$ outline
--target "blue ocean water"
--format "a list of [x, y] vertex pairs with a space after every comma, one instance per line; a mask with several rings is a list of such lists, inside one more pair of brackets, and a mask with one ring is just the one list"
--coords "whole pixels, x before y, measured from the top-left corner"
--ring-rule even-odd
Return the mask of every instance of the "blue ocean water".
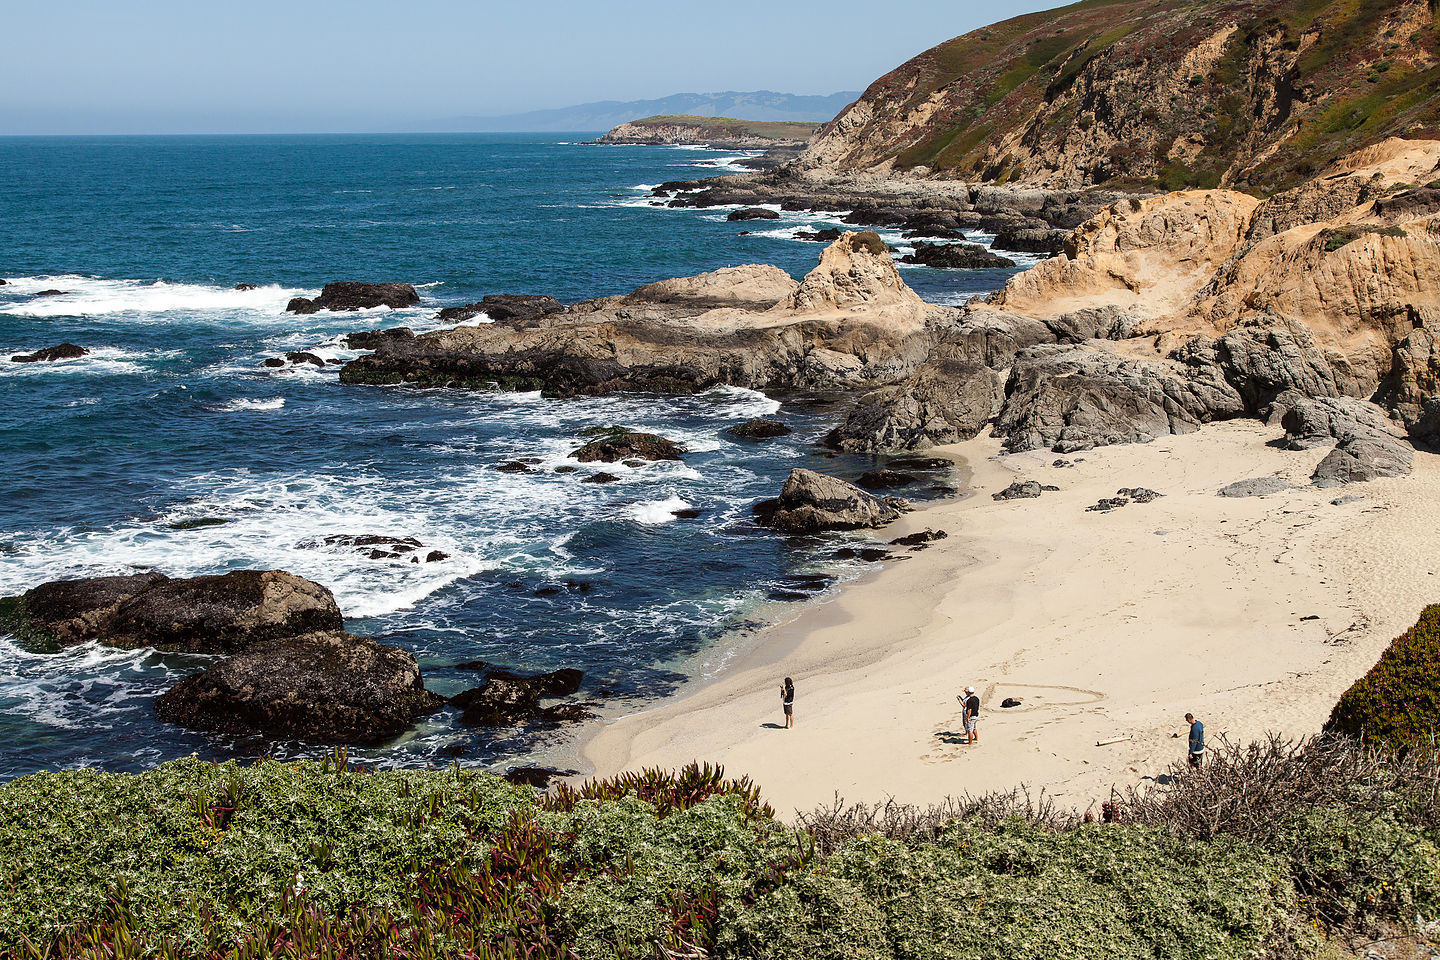
[[[350, 629], [415, 651], [434, 690], [453, 694], [477, 679], [452, 665], [477, 658], [524, 670], [582, 667], [587, 697], [651, 697], [671, 691], [724, 631], [759, 615], [796, 572], [855, 573], [829, 560], [837, 541], [786, 542], [748, 524], [750, 503], [774, 494], [793, 465], [853, 476], [875, 461], [825, 453], [814, 442], [837, 416], [834, 398], [776, 397], [730, 388], [699, 396], [572, 399], [339, 385], [337, 365], [264, 368], [264, 359], [302, 348], [334, 361], [357, 356], [339, 338], [354, 330], [397, 325], [434, 329], [436, 309], [496, 293], [547, 293], [567, 302], [628, 291], [643, 283], [748, 262], [774, 262], [798, 277], [814, 266], [821, 245], [795, 240], [794, 231], [834, 225], [834, 218], [792, 213], [760, 225], [726, 223], [725, 211], [671, 210], [649, 200], [649, 184], [734, 170], [735, 154], [701, 149], [587, 145], [577, 136], [449, 135], [0, 139], [0, 278], [0, 356], [72, 341], [91, 349], [86, 358], [47, 364], [0, 363], [0, 596], [52, 579], [157, 569], [174, 576], [275, 567], [313, 578], [334, 590]], [[316, 745], [255, 742], [190, 733], [154, 720], [153, 699], [205, 658], [87, 646], [45, 657], [0, 638], [0, 780], [59, 765], [135, 769], [191, 752], [208, 757], [316, 754]], [[623, 481], [607, 487], [554, 472], [586, 427], [618, 423], [651, 430], [688, 444], [685, 462], [616, 469]], [[492, 762], [536, 747], [533, 736], [462, 728], [442, 712], [400, 741], [362, 752], [377, 763]], [[417, 309], [286, 315], [287, 300], [339, 279], [413, 282], [424, 298]], [[952, 303], [997, 287], [1009, 272], [915, 269], [903, 274], [929, 300]], [[378, 558], [327, 538], [356, 535], [412, 537], [449, 557], [428, 564]], [[786, 419], [796, 434], [761, 445], [728, 441], [723, 428], [762, 413]], [[497, 464], [523, 456], [539, 460], [536, 473], [499, 473]], [[700, 508], [699, 519], [676, 519], [682, 507]]]

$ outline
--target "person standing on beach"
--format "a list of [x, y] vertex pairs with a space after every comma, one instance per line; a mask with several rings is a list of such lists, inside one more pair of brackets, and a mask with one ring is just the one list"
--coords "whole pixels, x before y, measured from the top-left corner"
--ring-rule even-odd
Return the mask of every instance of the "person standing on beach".
[[786, 730], [794, 727], [793, 707], [795, 692], [792, 678], [785, 677], [781, 688], [782, 702]]
[[978, 744], [978, 723], [980, 711], [980, 700], [973, 686], [967, 686], [964, 696], [956, 696], [963, 705], [963, 722], [968, 744]]
[[1188, 763], [1190, 768], [1197, 771], [1201, 769], [1205, 751], [1204, 732], [1203, 724], [1190, 713], [1185, 713], [1185, 719], [1189, 725], [1188, 744]]

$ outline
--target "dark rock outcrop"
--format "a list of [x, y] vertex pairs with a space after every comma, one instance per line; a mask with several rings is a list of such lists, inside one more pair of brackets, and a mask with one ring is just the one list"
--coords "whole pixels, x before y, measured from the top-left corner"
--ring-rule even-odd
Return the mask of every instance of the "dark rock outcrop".
[[10, 358], [14, 362], [26, 363], [35, 362], [51, 362], [61, 360], [75, 359], [89, 354], [90, 350], [75, 344], [67, 342], [56, 346], [42, 349], [30, 354], [15, 355]]
[[323, 368], [326, 362], [321, 358], [313, 353], [302, 351], [292, 351], [286, 353], [285, 357], [292, 365], [309, 364], [314, 366]]
[[763, 220], [780, 219], [780, 213], [764, 208], [752, 207], [733, 211], [728, 214], [726, 220], [734, 222], [739, 222], [765, 219]]
[[1307, 449], [1335, 441], [1336, 445], [1314, 470], [1312, 480], [1319, 486], [1330, 486], [1409, 474], [1413, 467], [1414, 451], [1401, 428], [1388, 418], [1383, 409], [1367, 401], [1345, 397], [1309, 397], [1291, 390], [1275, 400], [1275, 407], [1284, 410], [1280, 420], [1286, 431], [1286, 443], [1293, 449]]
[[1217, 492], [1220, 497], [1235, 498], [1260, 497], [1267, 496], [1293, 488], [1292, 484], [1281, 478], [1272, 476], [1246, 479], [1234, 482], [1224, 487]]
[[914, 252], [901, 258], [901, 262], [945, 269], [982, 269], [1011, 268], [1015, 266], [1014, 262], [996, 254], [979, 245], [958, 243], [948, 244], [929, 243], [917, 240], [914, 244]]
[[918, 448], [972, 439], [999, 410], [1004, 395], [1000, 375], [989, 367], [965, 360], [934, 359], [921, 366], [915, 378], [902, 384], [883, 387], [862, 396], [843, 423], [827, 434], [825, 441], [830, 447], [857, 452]]
[[767, 419], [753, 419], [727, 428], [725, 432], [735, 438], [745, 440], [764, 440], [792, 434], [791, 428], [778, 421]]
[[899, 498], [878, 498], [842, 480], [801, 468], [794, 468], [772, 509], [760, 514], [766, 525], [780, 532], [792, 534], [806, 534], [832, 530], [848, 530], [880, 527], [899, 517], [902, 510], [908, 509], [908, 502]]
[[313, 632], [339, 630], [344, 622], [331, 592], [317, 583], [280, 571], [235, 571], [228, 574], [173, 580], [157, 573], [45, 583], [5, 602], [7, 628], [39, 646], [53, 648], [92, 640], [118, 647], [143, 647], [201, 653], [232, 652], [260, 642]]
[[919, 478], [914, 475], [887, 469], [863, 472], [857, 479], [857, 485], [867, 489], [893, 489], [910, 485], [918, 482]]
[[382, 342], [390, 341], [413, 340], [415, 335], [410, 327], [397, 327], [350, 333], [344, 339], [347, 346], [353, 349], [377, 349]]
[[528, 320], [564, 311], [565, 305], [553, 297], [546, 295], [507, 294], [490, 294], [483, 297], [481, 301], [461, 306], [444, 308], [437, 313], [437, 318], [446, 322], [463, 322], [483, 312], [493, 321]]
[[555, 722], [586, 719], [590, 713], [580, 704], [569, 704], [542, 709], [539, 701], [572, 695], [578, 691], [583, 675], [581, 671], [569, 668], [536, 675], [523, 675], [497, 668], [489, 668], [483, 684], [452, 697], [450, 704], [463, 710], [459, 721], [465, 725], [494, 726], [510, 726], [537, 720]]
[[1038, 498], [1042, 495], [1043, 487], [1038, 481], [1016, 481], [1003, 490], [992, 494], [992, 500], [1001, 501]]
[[679, 444], [654, 434], [632, 431], [619, 426], [596, 429], [587, 433], [596, 437], [568, 455], [581, 462], [596, 462], [613, 463], [629, 459], [653, 461], [682, 459], [684, 448]]
[[617, 476], [607, 472], [601, 471], [582, 478], [580, 482], [584, 483], [605, 484], [619, 482], [620, 478]]
[[287, 304], [286, 311], [299, 314], [311, 314], [321, 310], [342, 311], [353, 311], [383, 306], [400, 309], [420, 303], [418, 294], [412, 285], [403, 283], [334, 282], [325, 285], [320, 295], [314, 299], [294, 298]]
[[996, 235], [993, 247], [1001, 250], [1044, 254], [1052, 257], [1057, 256], [1063, 251], [1068, 231], [1042, 227], [1014, 227], [1000, 230]]
[[260, 642], [176, 684], [156, 701], [156, 714], [160, 719], [194, 729], [238, 735], [257, 734], [270, 738], [331, 743], [371, 743], [389, 739], [405, 731], [416, 719], [441, 707], [444, 699], [426, 690], [415, 657], [407, 651], [337, 631], [326, 631]]

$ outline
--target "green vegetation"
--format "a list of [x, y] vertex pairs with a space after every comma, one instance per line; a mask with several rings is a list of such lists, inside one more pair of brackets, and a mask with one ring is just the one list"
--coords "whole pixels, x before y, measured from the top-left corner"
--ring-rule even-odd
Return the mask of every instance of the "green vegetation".
[[79, 771], [29, 776], [0, 787], [0, 956], [18, 958], [257, 957], [816, 958], [987, 958], [1013, 960], [1315, 956], [1327, 936], [1440, 916], [1440, 808], [1434, 790], [1440, 768], [1432, 754], [1400, 759], [1365, 752], [1348, 740], [1216, 748], [1206, 772], [1108, 803], [1104, 824], [1016, 795], [971, 798], [928, 810], [892, 806], [821, 809], [793, 828], [777, 821], [754, 785], [707, 766], [629, 775], [542, 794], [462, 769], [368, 772], [344, 761], [218, 765], [183, 759], [135, 776]]
[[1360, 225], [1337, 228], [1327, 228], [1321, 231], [1319, 236], [1322, 240], [1326, 252], [1335, 252], [1352, 243], [1370, 236], [1379, 236], [1403, 238], [1408, 235], [1403, 228], [1392, 226], [1381, 227], [1366, 225]]
[[749, 137], [790, 140], [806, 140], [822, 126], [823, 122], [777, 121], [751, 121], [732, 118], [689, 115], [659, 115], [630, 122], [635, 126], [648, 127], [671, 126], [699, 126], [707, 136], [717, 137], [722, 136], [738, 138]]
[[[1328, 730], [1362, 738], [1374, 744], [1399, 749], [1432, 748], [1440, 731], [1440, 605], [1432, 605], [1425, 608], [1415, 626], [1394, 640], [1371, 670], [1342, 695], [1327, 723]], [[1336, 235], [1327, 241], [1327, 249], [1331, 249], [1342, 238]]]

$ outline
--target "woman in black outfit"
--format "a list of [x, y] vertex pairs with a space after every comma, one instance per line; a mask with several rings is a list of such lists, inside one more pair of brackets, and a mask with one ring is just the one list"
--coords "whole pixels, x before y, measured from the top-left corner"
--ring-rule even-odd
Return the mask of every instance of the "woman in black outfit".
[[793, 706], [795, 692], [792, 678], [786, 677], [781, 688], [782, 702], [785, 720], [785, 728], [789, 729], [794, 727]]

